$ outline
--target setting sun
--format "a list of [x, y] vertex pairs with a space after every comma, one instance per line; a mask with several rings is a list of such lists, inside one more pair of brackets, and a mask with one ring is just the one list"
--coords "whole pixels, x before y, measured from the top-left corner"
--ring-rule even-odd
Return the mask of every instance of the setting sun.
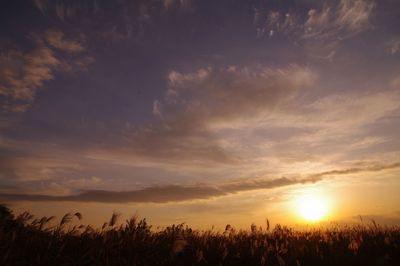
[[306, 196], [298, 200], [298, 208], [299, 214], [302, 218], [303, 219], [309, 222], [317, 222], [321, 220], [326, 216], [327, 212], [327, 205], [324, 199], [314, 196]]
[[301, 202], [300, 211], [301, 215], [305, 220], [310, 221], [318, 221], [325, 216], [326, 212], [326, 211], [325, 207], [323, 203], [317, 199], [313, 198], [311, 198], [305, 200]]

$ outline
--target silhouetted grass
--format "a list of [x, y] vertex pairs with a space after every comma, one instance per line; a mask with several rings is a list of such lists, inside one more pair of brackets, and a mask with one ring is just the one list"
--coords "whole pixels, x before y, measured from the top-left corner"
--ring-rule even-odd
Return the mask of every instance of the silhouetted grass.
[[204, 231], [195, 231], [182, 224], [171, 226], [156, 232], [151, 230], [145, 219], [140, 220], [134, 217], [117, 227], [118, 214], [113, 214], [109, 222], [104, 224], [101, 229], [95, 229], [89, 226], [69, 224], [72, 219], [79, 221], [82, 217], [81, 213], [67, 214], [53, 226], [48, 225], [55, 217], [44, 217], [38, 220], [27, 212], [15, 217], [8, 208], [0, 205], [0, 265], [400, 265], [400, 227], [384, 227], [377, 225], [339, 226], [328, 229], [315, 229], [308, 231], [297, 231], [277, 224], [273, 229], [269, 229], [269, 222], [265, 230], [252, 224], [249, 231], [237, 231], [228, 224], [224, 232]]

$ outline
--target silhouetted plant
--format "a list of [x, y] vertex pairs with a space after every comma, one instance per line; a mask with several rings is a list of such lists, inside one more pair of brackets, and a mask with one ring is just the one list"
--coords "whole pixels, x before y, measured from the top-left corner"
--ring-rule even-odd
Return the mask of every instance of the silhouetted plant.
[[78, 223], [83, 216], [79, 213], [64, 215], [58, 224], [53, 216], [37, 218], [26, 212], [15, 217], [7, 207], [0, 205], [0, 265], [400, 265], [400, 228], [396, 226], [390, 227], [380, 226], [375, 222], [352, 226], [344, 226], [334, 225], [328, 229], [319, 228], [303, 231], [297, 231], [278, 224], [271, 231], [268, 219], [266, 231], [252, 223], [249, 231], [235, 230], [229, 223], [223, 232], [217, 232], [212, 230], [202, 231], [193, 230], [184, 224], [173, 225], [158, 231], [152, 231], [146, 220], [134, 216], [121, 225], [117, 224], [118, 215], [114, 213], [109, 222], [99, 229], [88, 226], [76, 224], [72, 226], [70, 222], [75, 216]]

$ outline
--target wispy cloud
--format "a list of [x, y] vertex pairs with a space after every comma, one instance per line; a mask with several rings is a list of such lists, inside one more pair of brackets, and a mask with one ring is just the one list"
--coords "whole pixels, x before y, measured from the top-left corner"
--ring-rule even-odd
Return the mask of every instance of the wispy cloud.
[[[39, 152], [29, 151], [29, 144], [23, 143], [12, 142], [12, 146], [4, 144], [0, 146], [0, 168], [2, 169], [0, 173], [0, 179], [21, 182], [40, 181], [51, 180], [65, 176], [67, 172], [76, 171], [80, 166], [69, 158], [67, 159], [62, 156], [62, 151], [52, 157], [44, 156]], [[42, 152], [47, 148], [42, 147]], [[25, 147], [25, 150], [20, 148]]]
[[319, 39], [329, 39], [332, 41], [344, 39], [371, 28], [370, 20], [376, 4], [372, 1], [354, 0], [341, 0], [338, 6], [330, 6], [324, 5], [321, 10], [315, 9], [311, 9], [308, 13], [308, 18], [304, 25], [304, 33], [303, 38], [310, 39], [308, 38]]
[[388, 42], [387, 43], [386, 48], [386, 52], [392, 55], [396, 54], [400, 52], [400, 37], [396, 37], [398, 38], [394, 38]]
[[336, 23], [340, 29], [344, 28], [352, 32], [359, 32], [367, 29], [371, 26], [370, 23], [370, 19], [373, 11], [376, 5], [374, 1], [366, 0], [368, 1], [362, 0], [341, 0], [339, 8], [338, 15], [336, 19]]
[[42, 13], [45, 12], [45, 11], [47, 7], [47, 0], [33, 0], [33, 1], [36, 6]]
[[285, 13], [278, 10], [273, 11], [269, 11], [268, 15], [264, 22], [262, 18], [262, 10], [255, 8], [254, 21], [255, 26], [266, 34], [272, 30], [277, 33], [281, 33], [295, 35], [302, 35], [302, 37], [307, 39], [312, 38], [320, 39], [330, 37], [339, 37], [343, 38], [347, 35], [352, 35], [371, 28], [370, 20], [376, 5], [374, 1], [352, 0], [342, 0], [335, 4], [336, 2], [322, 4], [320, 3], [315, 3], [314, 8], [309, 9], [305, 17], [301, 16], [300, 10], [295, 10]]
[[303, 38], [311, 38], [315, 37], [317, 38], [326, 37], [332, 34], [332, 25], [333, 15], [330, 7], [325, 6], [322, 10], [318, 11], [319, 10], [313, 9], [309, 10], [308, 14], [308, 18], [304, 24], [304, 33]]
[[0, 93], [6, 100], [2, 105], [4, 110], [13, 112], [24, 111], [33, 100], [38, 90], [43, 86], [44, 82], [53, 79], [53, 69], [59, 65], [60, 61], [55, 56], [51, 49], [41, 46], [43, 47], [38, 47], [34, 50], [27, 53], [23, 53], [19, 51], [10, 51], [7, 55], [0, 58], [0, 74], [1, 80]]
[[[119, 167], [128, 167], [133, 172], [135, 168], [146, 167], [160, 171], [162, 176], [167, 172], [187, 178], [200, 180], [209, 176], [232, 176], [236, 178], [260, 176], [267, 174], [292, 176], [297, 169], [309, 169], [309, 165], [318, 165], [319, 169], [329, 169], [333, 166], [344, 167], [342, 161], [361, 159], [353, 156], [363, 148], [371, 157], [379, 153], [379, 145], [397, 145], [394, 138], [386, 132], [369, 133], [365, 131], [383, 118], [394, 116], [400, 106], [399, 102], [400, 96], [396, 90], [373, 91], [356, 94], [352, 92], [334, 93], [310, 99], [304, 97], [316, 91], [314, 87], [322, 86], [316, 71], [308, 67], [293, 65], [281, 68], [259, 65], [244, 67], [237, 66], [215, 67], [204, 67], [191, 72], [171, 71], [166, 75], [167, 86], [163, 97], [153, 101], [149, 108], [155, 116], [151, 123], [109, 131], [107, 136], [100, 135], [106, 142], [96, 142], [96, 135], [91, 139], [84, 139], [85, 143], [65, 157], [57, 159], [57, 149], [62, 148], [69, 152], [72, 147], [64, 146], [53, 147], [51, 152], [46, 148], [32, 148], [33, 152], [25, 156], [13, 156], [8, 150], [2, 153], [7, 158], [2, 165], [4, 174], [15, 180], [57, 180], [66, 176], [71, 177], [71, 171], [80, 176], [93, 176], [101, 164], [115, 171]], [[85, 160], [88, 169], [74, 169], [75, 152], [84, 158], [95, 161], [88, 164]], [[15, 143], [9, 147], [26, 149], [26, 143]], [[127, 179], [135, 180], [141, 177], [124, 174]]]
[[84, 50], [83, 46], [76, 40], [65, 38], [62, 32], [52, 30], [41, 34], [33, 34], [30, 39], [34, 48], [28, 50], [24, 50], [11, 47], [0, 55], [0, 95], [3, 96], [1, 100], [2, 110], [8, 112], [23, 112], [31, 105], [37, 93], [44, 85], [48, 81], [53, 79], [56, 71], [61, 70], [67, 70], [72, 63], [80, 69], [93, 61], [89, 57], [74, 60], [70, 60], [66, 57], [57, 56], [56, 52], [60, 50], [69, 53], [78, 53]]
[[66, 39], [63, 33], [59, 31], [54, 30], [50, 30], [45, 33], [45, 39], [52, 47], [71, 53], [75, 53], [84, 51], [84, 48], [81, 43], [76, 40], [74, 40]]
[[[245, 68], [233, 66], [214, 69], [210, 68], [203, 68], [191, 73], [170, 72], [167, 77], [169, 85], [164, 98], [154, 101], [153, 112], [158, 118], [158, 123], [145, 126], [134, 131], [126, 130], [124, 136], [129, 143], [125, 148], [116, 148], [115, 152], [129, 156], [145, 158], [147, 160], [201, 163], [205, 161], [231, 164], [241, 162], [239, 156], [231, 153], [218, 144], [216, 134], [217, 129], [226, 123], [257, 118], [273, 110], [286, 105], [300, 92], [310, 87], [318, 77], [310, 68], [293, 65], [286, 68], [272, 68], [264, 66], [244, 67]], [[114, 149], [111, 146], [109, 151]]]
[[[309, 68], [296, 65], [291, 65], [285, 68], [274, 68], [260, 65], [252, 67], [241, 67], [233, 66], [217, 69], [200, 69], [196, 72], [183, 74], [175, 71], [170, 72], [168, 76], [169, 86], [166, 97], [162, 104], [163, 109], [168, 113], [171, 121], [177, 121], [177, 119], [185, 119], [188, 113], [191, 120], [195, 119], [200, 124], [209, 123], [222, 120], [233, 120], [251, 115], [253, 117], [264, 112], [285, 104], [299, 93], [303, 92], [312, 86], [317, 78], [317, 74]], [[184, 117], [180, 112], [185, 113]]]
[[320, 59], [325, 59], [332, 62], [333, 58], [340, 43], [347, 39], [372, 28], [371, 19], [376, 6], [375, 1], [351, 0], [343, 0], [339, 1], [332, 1], [321, 4], [320, 2], [315, 2], [304, 16], [301, 10], [295, 9], [289, 12], [277, 9], [269, 12], [266, 18], [262, 17], [263, 10], [255, 9], [254, 20], [257, 38], [280, 36], [284, 36], [296, 46], [301, 45], [308, 51], [313, 58]]
[[98, 0], [91, 0], [82, 2], [60, 1], [38, 0], [32, 0], [37, 9], [44, 14], [50, 14], [54, 13], [57, 17], [59, 19], [63, 21], [71, 18], [75, 18], [79, 15], [90, 13], [94, 13], [97, 12], [98, 6]]
[[164, 0], [163, 2], [164, 6], [167, 11], [172, 11], [170, 10], [176, 9], [185, 12], [194, 12], [196, 8], [196, 4], [197, 0]]

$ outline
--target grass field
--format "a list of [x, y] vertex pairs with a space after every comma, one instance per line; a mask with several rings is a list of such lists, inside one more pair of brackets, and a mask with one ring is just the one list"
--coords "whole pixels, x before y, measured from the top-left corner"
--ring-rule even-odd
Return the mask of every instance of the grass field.
[[400, 265], [400, 227], [386, 227], [377, 225], [373, 222], [354, 226], [333, 226], [328, 229], [315, 229], [304, 231], [298, 231], [279, 225], [270, 228], [268, 220], [264, 228], [251, 225], [247, 231], [235, 229], [228, 224], [223, 232], [193, 230], [184, 224], [174, 225], [155, 232], [145, 219], [140, 220], [134, 217], [121, 224], [117, 223], [118, 215], [113, 214], [110, 220], [101, 229], [95, 229], [90, 226], [76, 225], [82, 218], [81, 213], [67, 214], [58, 221], [55, 217], [35, 218], [27, 212], [16, 216], [6, 207], [0, 205], [0, 265]]

